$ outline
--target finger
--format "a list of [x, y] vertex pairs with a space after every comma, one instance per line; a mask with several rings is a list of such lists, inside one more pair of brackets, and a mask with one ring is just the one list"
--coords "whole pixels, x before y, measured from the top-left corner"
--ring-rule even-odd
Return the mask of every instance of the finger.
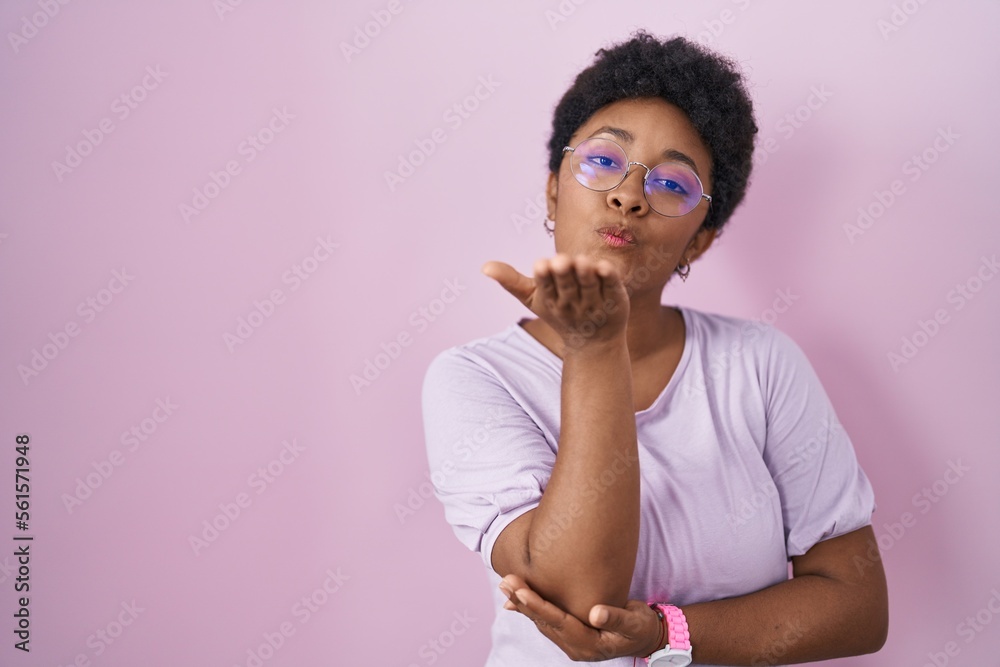
[[576, 279], [580, 286], [580, 292], [581, 296], [586, 297], [594, 294], [594, 289], [600, 290], [601, 284], [601, 279], [597, 272], [597, 266], [592, 259], [584, 255], [577, 255], [573, 264], [576, 271]]
[[[513, 574], [508, 574], [502, 580], [499, 586], [502, 593], [508, 597], [503, 608], [519, 611], [537, 624], [545, 625], [550, 620], [558, 619], [558, 614], [553, 614], [551, 610], [547, 610], [547, 617], [540, 616], [536, 611], [539, 602], [544, 602], [541, 597], [534, 593], [520, 576]], [[564, 617], [564, 612], [554, 605], [549, 606]], [[531, 600], [530, 606], [526, 601]]]
[[572, 260], [566, 255], [560, 252], [550, 262], [558, 294], [557, 301], [557, 307], [563, 309], [580, 299], [579, 287], [572, 266]]
[[624, 286], [616, 268], [607, 260], [602, 259], [597, 263], [596, 272], [601, 282], [601, 292], [602, 300], [613, 299], [617, 299], [623, 297]]
[[514, 591], [520, 588], [527, 588], [527, 585], [522, 578], [514, 574], [507, 574], [501, 581], [498, 587], [502, 593], [507, 599], [504, 604], [504, 609], [513, 610], [518, 610], [517, 606], [520, 602], [514, 596]]
[[483, 274], [497, 281], [500, 285], [524, 304], [535, 290], [535, 281], [531, 278], [520, 273], [510, 265], [499, 261], [488, 261], [480, 268]]
[[590, 301], [597, 302], [601, 302], [601, 280], [592, 261], [584, 255], [578, 255], [575, 264], [577, 278], [580, 288], [581, 299], [585, 302]]
[[515, 589], [514, 596], [519, 611], [533, 621], [540, 633], [557, 645], [574, 661], [594, 661], [600, 659], [608, 659], [627, 654], [623, 647], [627, 648], [630, 644], [629, 640], [609, 633], [605, 636], [601, 631], [594, 629], [555, 605], [546, 601], [528, 588]]
[[512, 592], [521, 588], [530, 588], [526, 581], [519, 575], [513, 573], [503, 576], [501, 584], [507, 588]]
[[514, 592], [502, 591], [508, 598], [503, 604], [503, 608], [507, 610], [519, 612], [533, 622], [540, 628], [547, 627], [545, 622], [541, 619], [534, 616], [515, 594]]
[[530, 589], [524, 579], [515, 574], [509, 574], [501, 579], [499, 586], [500, 591], [507, 599], [504, 605], [504, 609], [516, 610], [520, 611], [519, 606], [522, 602], [514, 595], [514, 591], [521, 589]]
[[535, 283], [542, 301], [549, 307], [555, 308], [558, 297], [557, 291], [549, 262], [544, 259], [540, 259], [535, 262], [534, 269]]
[[539, 595], [528, 588], [520, 588], [514, 590], [514, 597], [518, 603], [519, 608], [523, 609], [525, 614], [537, 622], [541, 621], [558, 630], [564, 629], [568, 616], [562, 609], [542, 599]]

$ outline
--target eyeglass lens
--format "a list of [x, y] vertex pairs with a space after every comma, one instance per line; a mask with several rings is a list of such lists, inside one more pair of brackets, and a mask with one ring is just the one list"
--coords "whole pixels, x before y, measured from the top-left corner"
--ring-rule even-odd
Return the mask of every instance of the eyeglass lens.
[[[644, 189], [648, 202], [652, 208], [663, 215], [675, 217], [688, 213], [698, 205], [703, 192], [700, 182], [694, 172], [682, 164], [667, 162], [655, 166], [646, 178]], [[599, 138], [590, 138], [581, 142], [571, 154], [571, 166], [576, 179], [587, 188], [598, 191], [611, 190], [621, 183], [627, 173], [627, 157], [622, 148], [615, 142]]]

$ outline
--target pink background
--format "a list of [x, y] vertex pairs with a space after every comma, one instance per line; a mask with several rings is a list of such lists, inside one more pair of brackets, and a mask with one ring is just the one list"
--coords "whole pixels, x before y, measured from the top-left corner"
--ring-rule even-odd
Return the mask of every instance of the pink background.
[[[998, 414], [1000, 281], [983, 261], [1000, 253], [996, 214], [998, 62], [996, 1], [808, 3], [717, 0], [699, 3], [581, 2], [432, 3], [418, 2], [71, 2], [12, 0], [0, 7], [2, 89], [0, 245], [3, 545], [0, 566], [3, 665], [249, 665], [263, 643], [263, 665], [480, 665], [489, 647], [492, 607], [482, 560], [457, 542], [428, 489], [419, 395], [425, 365], [441, 350], [498, 331], [528, 312], [479, 270], [491, 258], [524, 270], [554, 249], [529, 201], [542, 193], [552, 108], [595, 50], [641, 26], [660, 35], [687, 34], [738, 58], [751, 78], [761, 133], [754, 183], [722, 240], [694, 266], [688, 283], [671, 282], [663, 301], [741, 317], [770, 319], [806, 349], [876, 489], [875, 529], [882, 542], [891, 598], [891, 631], [882, 653], [835, 664], [923, 666], [935, 652], [950, 665], [998, 665], [1000, 617], [987, 606], [1000, 585]], [[13, 649], [14, 438], [31, 436], [31, 657]], [[442, 142], [392, 191], [384, 175], [437, 129]], [[372, 382], [356, 391], [350, 380], [402, 336], [404, 342]], [[901, 353], [904, 337], [919, 343], [913, 358], [893, 369], [887, 353]], [[491, 80], [465, 118], [445, 113]], [[780, 289], [800, 296], [784, 314], [768, 312]], [[85, 155], [68, 171], [52, 167], [80, 144]], [[881, 214], [851, 239], [861, 206]], [[226, 344], [260, 303], [249, 338]], [[367, 27], [374, 35], [348, 58], [342, 49]], [[225, 527], [195, 553], [207, 521]], [[939, 311], [945, 314], [933, 337], [916, 333]], [[971, 634], [960, 625], [978, 614], [992, 623]], [[283, 627], [291, 633], [271, 652], [265, 642]], [[22, 379], [37, 350], [45, 368]], [[925, 153], [932, 164], [914, 172], [911, 157]], [[951, 461], [970, 470], [943, 482]], [[938, 481], [934, 504], [914, 502]], [[459, 296], [439, 301], [450, 280]], [[952, 291], [968, 282], [971, 300]], [[208, 204], [188, 217], [180, 207]]]

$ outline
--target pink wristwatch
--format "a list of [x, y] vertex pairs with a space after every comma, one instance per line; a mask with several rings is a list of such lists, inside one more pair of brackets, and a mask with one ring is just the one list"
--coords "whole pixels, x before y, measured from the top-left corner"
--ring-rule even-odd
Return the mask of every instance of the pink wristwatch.
[[692, 652], [688, 627], [684, 614], [678, 607], [672, 605], [659, 603], [648, 603], [655, 610], [667, 629], [667, 645], [662, 649], [656, 651], [646, 658], [649, 667], [686, 667], [692, 663]]

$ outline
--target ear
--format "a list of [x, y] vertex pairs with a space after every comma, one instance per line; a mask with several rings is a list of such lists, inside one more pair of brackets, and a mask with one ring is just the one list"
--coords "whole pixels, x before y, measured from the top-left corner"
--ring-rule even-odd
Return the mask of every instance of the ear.
[[555, 214], [557, 205], [558, 187], [558, 174], [549, 172], [546, 190], [547, 212], [548, 218], [555, 221]]
[[689, 263], [693, 262], [709, 248], [716, 237], [717, 231], [716, 229], [701, 228], [689, 242], [684, 255]]

